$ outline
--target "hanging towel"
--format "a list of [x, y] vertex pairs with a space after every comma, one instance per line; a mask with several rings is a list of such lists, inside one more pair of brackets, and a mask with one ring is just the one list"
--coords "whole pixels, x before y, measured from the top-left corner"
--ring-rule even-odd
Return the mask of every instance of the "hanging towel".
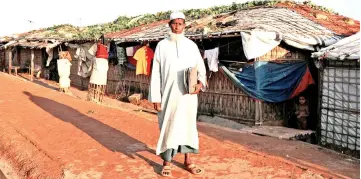
[[216, 48], [209, 50], [205, 50], [204, 54], [204, 58], [206, 58], [208, 63], [209, 70], [214, 72], [218, 72], [218, 64], [219, 62], [218, 57], [219, 53], [219, 49], [217, 46]]
[[127, 47], [126, 50], [126, 55], [129, 56], [133, 56], [134, 54], [134, 47]]
[[[133, 54], [134, 55], [133, 53], [130, 57], [129, 55], [127, 59], [128, 61], [128, 62], [134, 66], [138, 65], [137, 64], [137, 60], [133, 58]], [[134, 49], [133, 50], [133, 52], [135, 52], [139, 49], [137, 48], [140, 48], [140, 46], [134, 46], [130, 48]]]

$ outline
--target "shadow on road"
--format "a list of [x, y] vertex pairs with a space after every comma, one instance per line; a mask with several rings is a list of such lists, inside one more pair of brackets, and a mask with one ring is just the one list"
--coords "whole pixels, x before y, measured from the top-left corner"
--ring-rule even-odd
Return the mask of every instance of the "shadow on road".
[[[128, 135], [127, 134], [86, 115], [85, 115], [73, 108], [50, 99], [34, 95], [29, 92], [24, 91], [23, 93], [27, 95], [32, 102], [58, 119], [66, 122], [70, 123], [87, 134], [91, 137], [109, 150], [122, 153], [130, 158], [135, 159], [135, 156], [143, 160], [153, 167], [154, 171], [159, 174], [163, 166], [147, 158], [136, 152], [141, 152], [145, 151], [150, 153], [155, 154], [154, 150], [147, 147], [147, 145], [140, 141]], [[182, 164], [173, 160], [173, 164], [181, 168], [184, 168], [183, 164]]]
[[29, 78], [25, 77], [25, 75], [23, 74], [19, 74], [18, 77], [19, 77], [26, 80], [30, 82], [33, 82], [34, 83], [53, 90], [58, 90], [58, 88], [50, 85], [46, 83], [41, 81], [34, 77], [33, 81], [30, 81]]
[[34, 95], [28, 92], [22, 92], [27, 95], [32, 102], [53, 116], [62, 121], [70, 123], [87, 134], [102, 145], [108, 149], [112, 151], [123, 153], [129, 157], [134, 159], [134, 153], [142, 151], [147, 151], [154, 154], [156, 152], [149, 148], [145, 144], [138, 140], [126, 134], [93, 118], [83, 114], [75, 109], [66, 105], [62, 104], [50, 99]]

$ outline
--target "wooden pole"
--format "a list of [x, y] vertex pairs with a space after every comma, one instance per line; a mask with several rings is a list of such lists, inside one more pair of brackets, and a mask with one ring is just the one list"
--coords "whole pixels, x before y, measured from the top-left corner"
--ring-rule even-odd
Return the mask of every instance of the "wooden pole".
[[11, 74], [12, 64], [12, 51], [10, 48], [9, 52], [8, 56], [9, 54], [9, 63], [8, 66], [9, 64], [8, 73]]
[[258, 101], [255, 101], [255, 124], [257, 127], [259, 118], [258, 107]]
[[30, 73], [31, 77], [30, 75], [30, 80], [33, 81], [34, 71], [34, 49], [31, 49], [31, 75]]
[[263, 118], [263, 112], [264, 114], [263, 107], [263, 102], [259, 101], [258, 100], [259, 106], [259, 125], [262, 126], [263, 124], [264, 119]]

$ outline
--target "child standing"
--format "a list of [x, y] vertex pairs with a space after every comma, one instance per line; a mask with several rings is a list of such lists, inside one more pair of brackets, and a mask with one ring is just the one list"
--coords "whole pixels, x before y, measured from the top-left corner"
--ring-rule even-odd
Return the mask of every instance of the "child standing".
[[307, 128], [307, 118], [309, 115], [309, 111], [306, 99], [304, 96], [299, 96], [299, 103], [296, 107], [296, 111], [295, 113], [297, 116], [297, 125], [299, 129], [306, 130]]

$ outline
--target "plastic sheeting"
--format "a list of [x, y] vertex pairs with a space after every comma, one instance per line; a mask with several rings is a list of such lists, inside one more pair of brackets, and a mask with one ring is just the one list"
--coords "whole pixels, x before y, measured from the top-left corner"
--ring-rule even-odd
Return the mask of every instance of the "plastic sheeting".
[[46, 63], [46, 67], [48, 67], [50, 63], [53, 58], [53, 48], [61, 44], [62, 43], [57, 41], [55, 42], [54, 43], [47, 46], [46, 49], [46, 53], [48, 54], [48, 58]]
[[66, 88], [70, 87], [70, 70], [71, 64], [68, 59], [59, 59], [58, 61], [57, 59], [58, 72], [60, 79], [59, 77], [59, 82], [60, 88]]
[[93, 67], [92, 73], [90, 79], [90, 83], [98, 85], [106, 85], [107, 81], [107, 72], [109, 68], [108, 64], [108, 60], [106, 59], [100, 58], [96, 58], [94, 62]]
[[332, 67], [328, 67], [323, 70], [322, 85], [321, 120], [321, 144], [332, 144], [355, 150], [359, 150], [360, 144], [360, 121], [359, 117], [360, 101], [360, 97], [359, 93], [360, 89], [360, 73], [359, 69], [336, 68]]
[[250, 33], [246, 32], [241, 32], [242, 42], [244, 53], [246, 57], [248, 60], [256, 58], [261, 56], [267, 53], [279, 45], [281, 41], [277, 33], [273, 32], [269, 32], [251, 31]]
[[46, 48], [46, 53], [48, 54], [48, 58], [46, 63], [46, 67], [48, 67], [49, 66], [51, 61], [53, 58], [53, 48]]
[[[240, 88], [244, 91], [249, 95], [255, 98], [263, 101], [272, 102], [281, 102], [291, 98], [296, 95], [293, 93], [299, 93], [306, 89], [308, 85], [313, 83], [312, 77], [308, 71], [307, 63], [304, 61], [281, 63], [266, 62], [262, 61], [258, 61], [253, 64], [246, 65], [242, 70], [242, 72], [236, 71], [229, 71], [225, 66], [221, 66], [222, 69], [235, 85]], [[305, 78], [312, 78], [304, 81], [305, 75], [309, 75]], [[306, 84], [302, 84], [303, 80]]]
[[324, 58], [334, 60], [342, 60], [346, 59], [353, 60], [360, 59], [360, 32], [356, 33], [356, 34], [338, 41], [338, 42], [332, 45], [322, 49], [320, 51], [312, 53], [312, 57], [321, 59]]

